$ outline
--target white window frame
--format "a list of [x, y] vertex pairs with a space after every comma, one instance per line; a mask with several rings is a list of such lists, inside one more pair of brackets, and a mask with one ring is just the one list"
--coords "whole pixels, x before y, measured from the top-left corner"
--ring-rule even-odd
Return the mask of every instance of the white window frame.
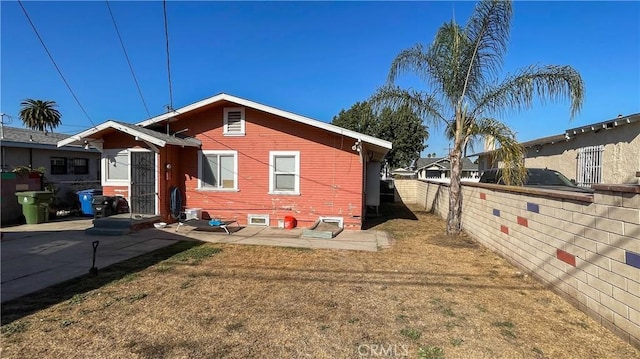
[[[270, 225], [270, 216], [267, 214], [248, 214], [247, 217], [247, 224], [253, 226], [260, 226], [269, 227]], [[254, 223], [253, 220], [256, 219], [263, 219], [265, 223]]]
[[[238, 192], [238, 151], [220, 150], [199, 150], [198, 153], [198, 185], [197, 189], [200, 191], [231, 192]], [[234, 179], [234, 188], [224, 188], [220, 187], [221, 183], [218, 184], [218, 187], [204, 187], [202, 179], [203, 175], [203, 166], [202, 159], [203, 155], [224, 155], [232, 155], [234, 160], [234, 169], [233, 173]]]
[[[269, 194], [284, 195], [300, 195], [300, 151], [269, 151]], [[296, 171], [293, 174], [295, 175], [294, 180], [294, 191], [277, 191], [275, 188], [275, 157], [279, 156], [294, 156], [295, 166]]]
[[[224, 108], [223, 113], [223, 136], [245, 136], [245, 107], [227, 107], [229, 108]], [[240, 132], [228, 132], [228, 116], [229, 112], [237, 112], [239, 111], [241, 115], [241, 119], [240, 124], [241, 124], [241, 128]]]
[[[105, 149], [102, 154], [101, 163], [101, 182], [102, 186], [130, 186], [130, 149]], [[109, 173], [108, 169], [109, 163], [108, 155], [115, 155], [123, 153], [127, 155], [127, 169], [126, 171], [127, 175], [127, 179], [109, 179], [108, 177]]]

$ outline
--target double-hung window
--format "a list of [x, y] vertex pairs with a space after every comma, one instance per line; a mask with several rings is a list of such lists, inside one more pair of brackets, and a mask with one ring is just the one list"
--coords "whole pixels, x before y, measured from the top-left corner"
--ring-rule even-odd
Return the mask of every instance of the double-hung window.
[[51, 172], [49, 172], [53, 175], [64, 175], [68, 173], [67, 170], [67, 158], [61, 157], [51, 157], [50, 162], [51, 160]]
[[77, 175], [84, 175], [89, 174], [89, 166], [88, 159], [84, 158], [75, 158], [71, 161], [73, 161], [73, 173]]
[[223, 115], [224, 115], [223, 128], [223, 136], [245, 136], [245, 112], [244, 108], [238, 107], [232, 108], [224, 108]]
[[238, 166], [237, 155], [237, 151], [221, 151], [205, 150], [199, 152], [199, 162], [198, 160], [199, 175], [198, 188], [204, 190], [238, 190], [237, 171]]
[[270, 151], [270, 169], [269, 188], [271, 194], [281, 194], [300, 195], [300, 155], [299, 151]]

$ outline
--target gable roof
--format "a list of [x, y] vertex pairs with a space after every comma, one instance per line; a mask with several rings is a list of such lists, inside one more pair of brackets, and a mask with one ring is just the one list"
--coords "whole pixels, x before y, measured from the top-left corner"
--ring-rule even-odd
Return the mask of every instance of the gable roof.
[[[431, 158], [420, 158], [417, 162], [417, 169], [419, 170], [427, 167], [436, 166], [440, 168], [440, 169], [449, 170], [451, 169], [450, 161], [449, 161], [448, 157], [435, 157]], [[469, 158], [463, 156], [462, 161], [462, 170], [477, 170], [478, 166], [472, 162]]]
[[[55, 149], [59, 141], [69, 138], [70, 136], [65, 134], [39, 131], [30, 129], [2, 126], [0, 132], [0, 143], [5, 147], [37, 148], [46, 149]], [[66, 146], [65, 150], [85, 150], [78, 146]]]
[[84, 141], [101, 132], [111, 129], [126, 133], [157, 146], [163, 147], [168, 144], [189, 147], [199, 147], [202, 143], [194, 138], [183, 138], [177, 137], [135, 125], [112, 120], [105, 122], [87, 130], [63, 140], [57, 142], [58, 147], [64, 146], [70, 144], [84, 144]]
[[172, 118], [217, 102], [221, 102], [226, 101], [265, 112], [271, 114], [328, 131], [378, 146], [388, 150], [392, 148], [392, 143], [387, 141], [330, 124], [265, 105], [249, 100], [224, 93], [219, 94], [172, 111], [138, 123], [138, 126], [146, 127]]

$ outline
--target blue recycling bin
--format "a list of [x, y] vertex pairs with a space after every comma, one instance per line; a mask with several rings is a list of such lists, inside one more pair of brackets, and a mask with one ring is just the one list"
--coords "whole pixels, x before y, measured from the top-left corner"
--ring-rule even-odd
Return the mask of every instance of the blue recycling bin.
[[94, 216], [94, 211], [92, 205], [92, 200], [94, 196], [102, 195], [103, 194], [102, 190], [94, 189], [88, 189], [86, 190], [78, 191], [77, 193], [81, 206], [81, 210], [84, 216]]

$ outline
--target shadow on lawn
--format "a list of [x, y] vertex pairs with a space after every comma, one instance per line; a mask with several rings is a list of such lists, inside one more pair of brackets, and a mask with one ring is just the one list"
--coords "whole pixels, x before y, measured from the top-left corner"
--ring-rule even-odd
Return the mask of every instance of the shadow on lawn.
[[369, 213], [367, 213], [367, 217], [362, 226], [363, 230], [369, 229], [376, 226], [391, 220], [396, 219], [418, 220], [414, 213], [402, 202], [382, 202], [379, 207], [379, 211], [378, 215]]
[[99, 273], [96, 277], [88, 274], [66, 281], [27, 295], [2, 303], [1, 314], [1, 321], [3, 326], [28, 315], [64, 301], [71, 299], [74, 295], [84, 293], [121, 279], [128, 275], [138, 272], [178, 254], [195, 247], [200, 246], [205, 243], [194, 241], [181, 241], [169, 246], [99, 269]]

